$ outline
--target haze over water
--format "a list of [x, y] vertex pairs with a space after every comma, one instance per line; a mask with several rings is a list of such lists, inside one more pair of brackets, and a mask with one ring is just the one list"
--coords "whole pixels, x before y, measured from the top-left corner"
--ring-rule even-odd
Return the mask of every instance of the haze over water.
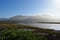
[[60, 24], [50, 24], [38, 23], [31, 23], [33, 24], [29, 24], [29, 25], [40, 28], [48, 29], [59, 30], [60, 30]]
[[46, 29], [51, 29], [56, 30], [60, 30], [60, 24], [51, 24], [39, 23], [19, 23], [22, 24], [29, 25], [35, 27]]

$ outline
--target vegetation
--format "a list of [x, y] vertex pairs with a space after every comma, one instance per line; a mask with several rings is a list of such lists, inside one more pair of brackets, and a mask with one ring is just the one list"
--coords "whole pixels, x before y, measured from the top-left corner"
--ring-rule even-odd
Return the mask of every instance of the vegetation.
[[5, 30], [1, 31], [0, 38], [0, 40], [47, 40], [47, 38], [41, 35], [36, 33], [32, 33], [32, 31], [26, 31], [21, 29], [21, 30], [16, 29], [18, 30], [8, 29], [10, 30]]
[[[5, 22], [4, 23], [0, 23], [0, 40], [48, 40], [49, 38], [50, 37], [50, 40], [51, 40], [51, 37], [53, 38], [53, 35], [57, 35], [57, 34], [60, 35], [60, 32], [57, 32], [53, 30], [50, 30], [50, 29], [42, 29], [42, 28], [36, 28], [36, 27], [32, 27], [28, 25], [18, 25], [13, 23], [5, 23]], [[25, 29], [27, 29], [26, 31]], [[29, 29], [31, 29], [30, 31]], [[50, 36], [52, 36], [50, 37]], [[47, 35], [46, 35], [47, 34]], [[51, 35], [50, 34], [51, 34]], [[54, 36], [55, 37], [55, 36]], [[56, 40], [57, 40], [57, 39]]]

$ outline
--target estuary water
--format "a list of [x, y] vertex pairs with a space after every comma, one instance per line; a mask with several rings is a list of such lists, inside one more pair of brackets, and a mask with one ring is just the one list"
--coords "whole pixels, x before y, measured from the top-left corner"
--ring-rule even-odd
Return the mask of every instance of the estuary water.
[[53, 24], [41, 23], [20, 23], [22, 24], [29, 25], [35, 27], [47, 29], [59, 30], [60, 30], [60, 24]]
[[29, 25], [40, 28], [49, 29], [60, 30], [60, 24], [51, 24], [39, 23], [30, 23]]

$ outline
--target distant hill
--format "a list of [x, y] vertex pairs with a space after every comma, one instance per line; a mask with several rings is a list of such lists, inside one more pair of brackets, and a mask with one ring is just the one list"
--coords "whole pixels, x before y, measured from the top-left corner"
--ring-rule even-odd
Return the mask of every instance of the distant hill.
[[0, 21], [6, 21], [10, 18], [0, 18]]
[[34, 16], [28, 16], [16, 15], [18, 16], [14, 16], [9, 18], [0, 18], [0, 21], [13, 21], [26, 23], [27, 22], [60, 22], [60, 18], [59, 17], [55, 17], [46, 15]]
[[19, 16], [14, 16], [9, 18], [12, 20], [23, 20], [29, 17], [25, 16], [17, 15]]

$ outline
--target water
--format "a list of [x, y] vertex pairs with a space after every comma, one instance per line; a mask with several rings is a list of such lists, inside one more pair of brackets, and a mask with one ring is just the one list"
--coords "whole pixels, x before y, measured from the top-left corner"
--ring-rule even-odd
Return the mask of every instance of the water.
[[60, 24], [51, 24], [39, 23], [26, 23], [26, 25], [30, 25], [31, 26], [40, 28], [49, 29], [60, 30]]
[[60, 30], [60, 24], [50, 24], [38, 23], [31, 23], [27, 24], [29, 25], [40, 28], [49, 29]]

